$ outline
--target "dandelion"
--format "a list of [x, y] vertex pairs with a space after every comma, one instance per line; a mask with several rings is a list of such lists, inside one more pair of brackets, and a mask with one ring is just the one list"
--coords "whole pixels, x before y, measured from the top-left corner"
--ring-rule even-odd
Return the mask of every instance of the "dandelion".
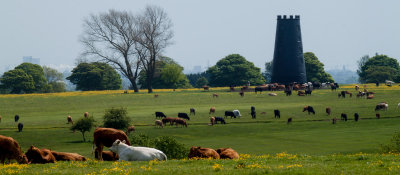
[[214, 171], [219, 171], [223, 170], [223, 166], [222, 168], [223, 165], [215, 163], [212, 167], [213, 167]]

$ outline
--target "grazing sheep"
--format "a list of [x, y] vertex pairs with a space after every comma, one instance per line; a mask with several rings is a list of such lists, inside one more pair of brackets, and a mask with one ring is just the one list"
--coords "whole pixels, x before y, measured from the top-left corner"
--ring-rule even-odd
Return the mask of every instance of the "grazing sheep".
[[163, 122], [160, 120], [155, 120], [155, 126], [158, 127], [159, 125], [159, 127], [163, 128]]

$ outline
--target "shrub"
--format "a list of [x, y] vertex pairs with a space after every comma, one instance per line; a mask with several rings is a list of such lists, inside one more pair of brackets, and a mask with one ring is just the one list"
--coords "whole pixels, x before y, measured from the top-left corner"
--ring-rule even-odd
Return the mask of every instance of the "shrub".
[[110, 128], [121, 129], [125, 129], [129, 127], [130, 119], [127, 115], [127, 111], [126, 108], [110, 108], [112, 109], [108, 109], [105, 111], [104, 120], [104, 127]]
[[134, 135], [131, 137], [131, 141], [132, 145], [137, 146], [150, 147], [154, 147], [154, 142], [149, 136], [145, 134], [139, 133], [138, 135]]
[[381, 151], [385, 153], [391, 152], [394, 153], [399, 153], [400, 151], [400, 132], [396, 132], [393, 136], [389, 143], [387, 144], [382, 144], [381, 147]]
[[75, 131], [76, 130], [80, 131], [82, 134], [84, 143], [86, 141], [85, 138], [85, 132], [88, 132], [93, 128], [94, 124], [95, 121], [93, 117], [84, 117], [75, 122], [76, 123], [72, 125], [70, 129], [71, 130]]
[[170, 136], [160, 136], [162, 137], [157, 137], [154, 141], [155, 148], [156, 148], [162, 151], [166, 154], [169, 159], [180, 159], [185, 158], [188, 154], [188, 149], [185, 148], [184, 144], [178, 142], [177, 140]]

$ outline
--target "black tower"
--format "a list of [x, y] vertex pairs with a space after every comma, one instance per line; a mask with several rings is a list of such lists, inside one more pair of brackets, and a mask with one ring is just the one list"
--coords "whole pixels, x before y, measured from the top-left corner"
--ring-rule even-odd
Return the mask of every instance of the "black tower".
[[272, 76], [271, 83], [277, 83], [288, 84], [293, 82], [302, 83], [306, 83], [306, 75], [302, 43], [300, 24], [300, 16], [298, 15], [294, 16], [290, 15], [288, 19], [286, 15], [278, 15], [277, 20], [277, 25], [275, 43], [275, 47], [273, 60], [272, 67]]

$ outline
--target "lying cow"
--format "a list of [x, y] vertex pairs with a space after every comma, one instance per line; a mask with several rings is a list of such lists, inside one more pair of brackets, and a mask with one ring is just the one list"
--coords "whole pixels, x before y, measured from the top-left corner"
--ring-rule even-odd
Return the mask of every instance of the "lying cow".
[[87, 159], [83, 156], [76, 153], [72, 153], [62, 152], [51, 151], [51, 152], [57, 161], [86, 161]]
[[157, 118], [166, 118], [166, 115], [162, 112], [155, 112], [156, 119]]
[[110, 148], [111, 151], [118, 154], [119, 158], [119, 160], [130, 161], [148, 161], [156, 159], [161, 161], [162, 160], [167, 160], [167, 156], [161, 151], [153, 148], [145, 147], [135, 147], [125, 144], [125, 140], [121, 141], [118, 138], [112, 145]]
[[219, 159], [220, 157], [218, 153], [213, 149], [209, 148], [205, 148], [197, 147], [192, 146], [188, 155], [188, 158], [196, 158], [194, 157], [201, 158], [208, 158]]
[[219, 154], [221, 159], [239, 159], [239, 155], [236, 151], [231, 148], [220, 148], [216, 150], [218, 154]]
[[[119, 158], [118, 154], [115, 153], [111, 151], [102, 151], [102, 157], [104, 161], [115, 161], [119, 159]], [[95, 159], [99, 159], [97, 154], [95, 154]]]
[[312, 113], [315, 115], [315, 112], [312, 106], [304, 106], [302, 113], [303, 112], [308, 111], [309, 116], [311, 112]]
[[50, 163], [54, 163], [56, 162], [56, 158], [54, 156], [51, 152], [50, 150], [46, 149], [40, 149], [36, 147], [32, 146], [27, 150], [27, 151], [25, 154], [28, 159], [29, 163], [36, 163], [41, 164]]
[[190, 119], [187, 113], [178, 113], [178, 118], [184, 118], [182, 119], [190, 120]]
[[8, 159], [9, 162], [14, 159], [17, 160], [18, 163], [28, 163], [28, 161], [27, 157], [23, 154], [19, 145], [17, 141], [10, 137], [8, 137], [0, 135], [0, 161], [3, 165], [4, 164], [6, 159]]

